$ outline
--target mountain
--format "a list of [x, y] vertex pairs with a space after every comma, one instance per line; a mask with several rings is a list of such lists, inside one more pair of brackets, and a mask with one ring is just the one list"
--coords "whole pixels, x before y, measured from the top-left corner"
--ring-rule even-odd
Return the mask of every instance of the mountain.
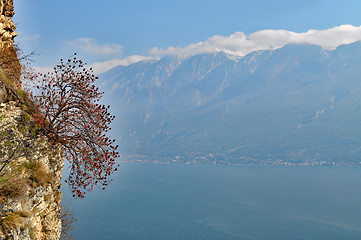
[[125, 156], [134, 155], [142, 155], [150, 159], [178, 158], [187, 161], [194, 159], [235, 163], [321, 163], [360, 163], [361, 154], [361, 41], [352, 44], [340, 46], [334, 50], [325, 50], [316, 45], [292, 44], [279, 49], [253, 52], [242, 58], [235, 59], [222, 52], [211, 54], [203, 54], [186, 57], [166, 56], [157, 61], [140, 62], [127, 66], [119, 66], [100, 76], [102, 89], [106, 92], [104, 101], [112, 105], [112, 111], [117, 117], [113, 126], [113, 136], [118, 139], [121, 153]]

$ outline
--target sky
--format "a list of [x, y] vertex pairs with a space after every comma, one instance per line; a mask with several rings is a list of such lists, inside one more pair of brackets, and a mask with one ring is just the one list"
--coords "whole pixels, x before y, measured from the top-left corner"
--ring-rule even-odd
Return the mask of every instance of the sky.
[[102, 1], [88, 0], [64, 0], [60, 1], [48, 0], [14, 0], [15, 10], [14, 21], [17, 27], [18, 36], [16, 40], [25, 53], [36, 51], [33, 66], [40, 70], [45, 70], [57, 64], [60, 58], [67, 58], [75, 52], [90, 65], [94, 67], [96, 73], [101, 73], [117, 65], [127, 65], [138, 61], [156, 58], [157, 59], [165, 55], [186, 55], [224, 51], [232, 55], [243, 56], [252, 51], [278, 48], [288, 43], [308, 43], [317, 44], [327, 49], [333, 49], [339, 45], [361, 40], [361, 0], [355, 0], [247, 0], [106, 0]]

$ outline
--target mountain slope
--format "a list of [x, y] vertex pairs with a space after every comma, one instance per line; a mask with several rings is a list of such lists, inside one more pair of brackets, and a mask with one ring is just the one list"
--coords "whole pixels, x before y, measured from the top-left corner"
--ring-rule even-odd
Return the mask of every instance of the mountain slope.
[[353, 44], [341, 46], [332, 51], [326, 51], [315, 45], [288, 45], [278, 50], [253, 52], [237, 61], [231, 59], [224, 53], [197, 55], [185, 58], [167, 56], [158, 61], [141, 62], [125, 67], [118, 67], [102, 75], [102, 86], [106, 93], [106, 101], [111, 103], [114, 112], [118, 117], [114, 126], [113, 136], [118, 138], [124, 155], [139, 154], [155, 158], [160, 158], [178, 155], [191, 159], [198, 155], [217, 154], [225, 161], [236, 162], [242, 161], [273, 162], [281, 160], [298, 163], [319, 161], [338, 162], [359, 162], [361, 142], [361, 107], [361, 41]]

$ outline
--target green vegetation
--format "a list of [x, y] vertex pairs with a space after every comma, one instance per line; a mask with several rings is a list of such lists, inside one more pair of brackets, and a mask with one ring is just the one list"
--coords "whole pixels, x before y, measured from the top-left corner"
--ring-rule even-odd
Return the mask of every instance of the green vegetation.
[[3, 120], [0, 124], [0, 163], [0, 176], [9, 163], [18, 158], [23, 157], [30, 158], [31, 153], [29, 149], [37, 150], [41, 150], [41, 144], [39, 141], [35, 141], [36, 131], [37, 131], [35, 125], [31, 121], [31, 117], [25, 114], [20, 116], [17, 122], [12, 122], [8, 119], [6, 122], [5, 116], [0, 116]]

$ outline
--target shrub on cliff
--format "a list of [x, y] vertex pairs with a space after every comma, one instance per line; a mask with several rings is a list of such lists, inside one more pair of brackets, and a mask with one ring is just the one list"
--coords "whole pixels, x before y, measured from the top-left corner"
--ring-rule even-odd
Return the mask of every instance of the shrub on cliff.
[[92, 69], [88, 69], [82, 61], [77, 59], [75, 56], [65, 61], [61, 60], [59, 64], [55, 67], [53, 73], [33, 75], [31, 78], [41, 82], [37, 86], [35, 91], [29, 93], [30, 98], [37, 106], [36, 111], [31, 113], [35, 123], [38, 129], [38, 133], [46, 138], [54, 149], [61, 148], [65, 159], [70, 163], [70, 175], [66, 181], [69, 185], [75, 197], [84, 197], [85, 191], [91, 191], [95, 185], [100, 185], [103, 189], [109, 182], [109, 178], [110, 174], [117, 170], [115, 159], [118, 157], [117, 146], [113, 146], [115, 141], [105, 135], [110, 129], [109, 125], [114, 118], [108, 111], [110, 106], [105, 106], [98, 103], [103, 94], [99, 90], [94, 84], [97, 77], [92, 73]]

